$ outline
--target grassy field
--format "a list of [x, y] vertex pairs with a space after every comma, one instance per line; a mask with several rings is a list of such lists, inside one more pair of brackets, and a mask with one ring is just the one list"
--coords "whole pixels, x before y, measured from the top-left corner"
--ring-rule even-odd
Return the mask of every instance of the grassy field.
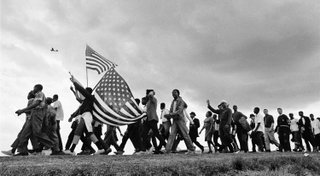
[[266, 175], [320, 175], [320, 153], [312, 153], [308, 156], [304, 156], [303, 153], [284, 153], [272, 152], [274, 153], [246, 154], [199, 154], [195, 155], [175, 154], [160, 155], [120, 156], [38, 156], [16, 157], [0, 157], [0, 176], [9, 175], [122, 175], [211, 175], [257, 175], [261, 176]]

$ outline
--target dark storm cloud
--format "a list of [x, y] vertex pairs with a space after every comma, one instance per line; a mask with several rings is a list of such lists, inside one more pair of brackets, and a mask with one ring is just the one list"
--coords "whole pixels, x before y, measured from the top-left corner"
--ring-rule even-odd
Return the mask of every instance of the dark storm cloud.
[[[167, 85], [174, 85], [184, 88], [193, 90], [195, 99], [199, 102], [209, 97], [225, 98], [237, 101], [245, 105], [256, 103], [261, 104], [271, 103], [276, 104], [295, 104], [312, 102], [317, 100], [318, 91], [314, 87], [319, 87], [319, 82], [314, 75], [315, 71], [308, 69], [308, 61], [319, 52], [319, 26], [315, 17], [318, 12], [309, 4], [289, 3], [289, 5], [281, 4], [270, 11], [268, 6], [265, 12], [261, 6], [261, 13], [244, 13], [237, 7], [232, 7], [230, 11], [218, 13], [210, 13], [211, 8], [198, 9], [193, 7], [192, 12], [204, 12], [206, 16], [195, 17], [195, 26], [183, 25], [190, 19], [188, 14], [182, 18], [159, 19], [157, 15], [154, 21], [160, 21], [164, 24], [169, 24], [170, 27], [163, 27], [157, 30], [157, 24], [147, 21], [140, 22], [137, 26], [144, 29], [146, 33], [138, 32], [134, 33], [130, 30], [132, 35], [142, 40], [139, 46], [144, 47], [143, 56], [146, 62], [146, 73], [156, 77], [158, 81]], [[150, 61], [155, 67], [147, 67]], [[162, 9], [160, 5], [155, 14]], [[152, 78], [145, 82], [153, 82]], [[222, 25], [226, 24], [225, 28], [216, 24]], [[166, 14], [171, 14], [169, 10]], [[149, 38], [150, 33], [153, 37]]]
[[[9, 33], [22, 43], [26, 43], [35, 49], [56, 46], [62, 50], [58, 59], [63, 65], [64, 69], [70, 70], [83, 77], [84, 63], [79, 61], [84, 58], [84, 46], [87, 42], [101, 54], [117, 63], [119, 72], [125, 77], [132, 88], [139, 95], [144, 94], [144, 90], [151, 87], [157, 89], [162, 99], [171, 99], [170, 91], [174, 88], [179, 88], [186, 91], [189, 99], [195, 103], [202, 104], [205, 99], [212, 98], [217, 100], [226, 99], [249, 106], [256, 102], [262, 104], [274, 103], [281, 104], [285, 103], [293, 105], [317, 101], [319, 83], [317, 76], [319, 65], [315, 58], [319, 53], [319, 12], [314, 4], [310, 2], [292, 1], [203, 1], [199, 2], [191, 1], [172, 1], [168, 2], [150, 1], [119, 1], [115, 2], [97, 1], [90, 3], [83, 1], [47, 1], [26, 6], [9, 1], [5, 1], [8, 8], [1, 7], [5, 10], [6, 16], [1, 24], [5, 33]], [[42, 58], [31, 53], [20, 52], [31, 58]], [[38, 12], [31, 13], [33, 9], [43, 9]], [[15, 61], [23, 65], [27, 61]], [[291, 101], [294, 94], [295, 101]]]

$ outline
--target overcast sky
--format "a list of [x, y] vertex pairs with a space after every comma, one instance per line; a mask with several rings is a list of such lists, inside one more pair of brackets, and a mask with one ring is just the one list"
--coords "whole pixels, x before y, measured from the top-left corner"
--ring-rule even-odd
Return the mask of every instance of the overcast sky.
[[[89, 45], [99, 53], [119, 65], [116, 69], [128, 83], [135, 97], [141, 98], [147, 88], [154, 88], [159, 102], [170, 104], [172, 99], [171, 92], [174, 88], [178, 88], [189, 106], [188, 111], [195, 111], [202, 122], [206, 111], [205, 99], [210, 99], [214, 107], [222, 100], [227, 100], [231, 105], [238, 104], [239, 110], [249, 114], [254, 107], [268, 108], [276, 118], [275, 108], [284, 107], [284, 113], [292, 112], [296, 114], [300, 110], [320, 116], [320, 59], [320, 4], [318, 0], [243, 0], [221, 1], [216, 0], [200, 1], [166, 1], [138, 0], [134, 1], [76, 0], [28, 0], [24, 1], [12, 0], [1, 0], [1, 18], [0, 113], [0, 150], [8, 149], [25, 121], [25, 115], [17, 117], [14, 113], [17, 109], [26, 107], [28, 93], [36, 83], [43, 84], [45, 96], [59, 94], [67, 119], [78, 105], [69, 89], [70, 85], [68, 70], [70, 71], [85, 85], [86, 81], [85, 68], [85, 45]], [[94, 86], [101, 75], [89, 70], [89, 86]], [[70, 124], [65, 120], [62, 125], [64, 143], [70, 129]], [[60, 52], [50, 52], [51, 46]]]

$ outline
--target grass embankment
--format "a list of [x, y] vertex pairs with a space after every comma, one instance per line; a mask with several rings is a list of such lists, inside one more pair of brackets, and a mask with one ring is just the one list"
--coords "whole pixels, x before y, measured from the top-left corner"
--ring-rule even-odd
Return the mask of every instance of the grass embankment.
[[301, 153], [278, 153], [249, 154], [215, 154], [189, 155], [181, 154], [159, 155], [129, 156], [49, 156], [43, 157], [39, 156], [17, 157], [0, 157], [0, 175], [90, 175], [260, 175], [320, 175], [320, 153], [310, 154], [307, 158]]

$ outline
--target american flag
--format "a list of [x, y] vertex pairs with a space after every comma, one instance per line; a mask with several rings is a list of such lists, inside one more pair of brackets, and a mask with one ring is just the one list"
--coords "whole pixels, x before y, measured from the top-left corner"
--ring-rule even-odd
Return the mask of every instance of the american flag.
[[86, 68], [89, 69], [97, 71], [98, 73], [99, 74], [105, 71], [107, 71], [111, 68], [113, 68], [117, 66], [116, 64], [105, 58], [91, 48], [91, 47], [87, 45], [86, 48], [85, 54], [86, 56]]
[[94, 118], [99, 121], [103, 123], [115, 126], [125, 125], [129, 124], [134, 123], [138, 120], [146, 116], [142, 109], [137, 105], [134, 99], [131, 91], [129, 87], [123, 78], [116, 72], [114, 68], [111, 68], [101, 79], [93, 93], [95, 98], [93, 114]]

